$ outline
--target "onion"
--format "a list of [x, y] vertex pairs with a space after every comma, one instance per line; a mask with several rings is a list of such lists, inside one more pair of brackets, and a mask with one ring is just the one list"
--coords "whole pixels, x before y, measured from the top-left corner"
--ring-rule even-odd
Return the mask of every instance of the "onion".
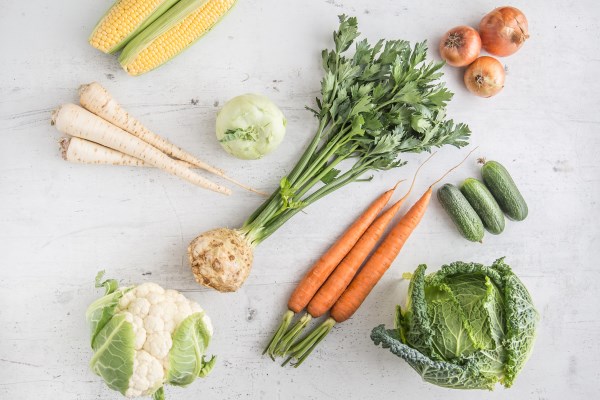
[[516, 52], [524, 44], [525, 40], [529, 38], [528, 29], [528, 23], [524, 14], [516, 8], [508, 6], [497, 8], [484, 16], [480, 23], [479, 30], [483, 48], [490, 53], [497, 56], [508, 56]]
[[479, 55], [481, 48], [481, 40], [477, 31], [469, 26], [458, 26], [447, 32], [442, 38], [439, 45], [440, 56], [451, 66], [459, 67], [466, 66], [473, 62]]
[[475, 60], [466, 70], [464, 76], [464, 82], [469, 91], [481, 97], [490, 97], [501, 91], [504, 85], [505, 77], [505, 72], [501, 63], [495, 58], [488, 56], [482, 56]]

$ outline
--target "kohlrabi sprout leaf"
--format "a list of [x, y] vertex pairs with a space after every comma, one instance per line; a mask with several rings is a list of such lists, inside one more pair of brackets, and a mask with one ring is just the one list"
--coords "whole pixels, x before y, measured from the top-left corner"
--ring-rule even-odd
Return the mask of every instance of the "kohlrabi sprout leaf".
[[90, 365], [91, 369], [97, 374], [103, 378], [106, 383], [111, 389], [116, 390], [125, 395], [129, 385], [129, 380], [133, 374], [134, 356], [135, 352], [134, 347], [135, 336], [131, 324], [126, 321], [125, 315], [120, 315], [116, 315], [110, 319], [96, 337], [92, 345], [94, 352]]
[[230, 129], [226, 131], [221, 139], [218, 140], [221, 142], [226, 142], [234, 140], [240, 140], [256, 142], [258, 138], [258, 134], [256, 126], [249, 126], [245, 128]]
[[380, 343], [405, 360], [427, 381], [443, 387], [470, 389], [492, 389], [497, 381], [509, 388], [530, 355], [533, 347], [536, 327], [539, 318], [526, 287], [500, 258], [490, 267], [481, 264], [457, 262], [444, 266], [435, 273], [425, 276], [425, 265], [420, 265], [411, 277], [407, 307], [403, 310], [398, 307], [395, 318], [397, 330], [385, 330], [382, 325], [374, 329], [371, 337], [376, 344]]
[[204, 313], [194, 313], [181, 322], [178, 327], [172, 335], [173, 343], [169, 356], [169, 371], [167, 377], [167, 382], [172, 385], [179, 386], [186, 386], [193, 382], [197, 377], [201, 375], [204, 364], [204, 354], [210, 340], [210, 335], [203, 321]]

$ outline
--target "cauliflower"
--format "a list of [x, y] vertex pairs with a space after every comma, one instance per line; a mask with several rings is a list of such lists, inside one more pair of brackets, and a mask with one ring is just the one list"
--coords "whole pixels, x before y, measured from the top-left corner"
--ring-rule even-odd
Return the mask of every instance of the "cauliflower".
[[90, 305], [86, 313], [86, 317], [91, 327], [91, 342], [94, 353], [91, 363], [92, 370], [104, 379], [109, 387], [129, 397], [147, 396], [152, 395], [157, 399], [164, 398], [163, 384], [186, 386], [198, 377], [207, 376], [214, 364], [214, 357], [207, 361], [204, 358], [204, 352], [213, 334], [213, 328], [210, 320], [201, 307], [175, 290], [166, 290], [154, 283], [146, 283], [132, 287], [119, 288], [116, 280], [108, 280], [100, 283], [102, 273], [96, 279], [96, 286], [105, 288], [107, 294]]

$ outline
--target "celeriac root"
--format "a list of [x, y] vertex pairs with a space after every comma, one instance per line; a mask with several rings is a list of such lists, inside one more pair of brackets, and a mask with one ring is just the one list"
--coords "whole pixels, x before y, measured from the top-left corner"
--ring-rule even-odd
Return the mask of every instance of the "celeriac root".
[[125, 111], [103, 86], [96, 82], [91, 83], [82, 85], [79, 89], [80, 99], [80, 104], [86, 109], [153, 146], [170, 156], [177, 159], [185, 161], [233, 183], [247, 190], [263, 195], [268, 195], [239, 182], [228, 176], [221, 170], [205, 163], [158, 135], [148, 129], [138, 120]]
[[204, 233], [195, 238], [188, 247], [188, 256], [191, 268], [196, 281], [202, 285], [213, 288], [221, 292], [233, 292], [240, 288], [250, 273], [253, 260], [253, 247], [243, 233], [238, 230], [219, 228]]
[[[125, 166], [150, 167], [154, 166], [138, 158], [122, 153], [118, 151], [78, 137], [62, 137], [59, 142], [63, 159], [70, 162], [86, 164]], [[178, 160], [173, 160], [187, 168], [197, 168], [197, 167], [184, 161]]]
[[88, 140], [140, 159], [156, 167], [164, 170], [196, 185], [205, 188], [227, 195], [231, 194], [230, 190], [203, 177], [191, 170], [179, 164], [158, 149], [79, 106], [72, 104], [65, 104], [55, 110], [52, 116], [52, 123], [60, 132], [83, 139]]

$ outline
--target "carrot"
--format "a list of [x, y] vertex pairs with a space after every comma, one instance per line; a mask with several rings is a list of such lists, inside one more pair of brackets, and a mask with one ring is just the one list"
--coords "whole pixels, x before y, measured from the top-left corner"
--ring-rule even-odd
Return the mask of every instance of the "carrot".
[[288, 330], [294, 315], [304, 309], [318, 290], [338, 264], [348, 253], [360, 238], [387, 203], [400, 182], [392, 188], [385, 192], [377, 198], [311, 268], [302, 279], [288, 300], [288, 310], [284, 315], [281, 323], [263, 353], [268, 353], [273, 360], [284, 336], [287, 342], [294, 339], [310, 321], [310, 315], [303, 316], [292, 328]]
[[309, 303], [307, 308], [308, 312], [313, 318], [317, 318], [325, 314], [334, 304], [347, 287], [356, 274], [358, 270], [370, 253], [375, 247], [389, 224], [413, 189], [418, 173], [422, 166], [434, 156], [434, 152], [417, 168], [410, 187], [406, 194], [377, 218], [362, 236], [359, 240], [321, 287]]
[[369, 207], [347, 230], [310, 269], [296, 288], [292, 294], [288, 302], [288, 308], [294, 312], [298, 312], [305, 308], [314, 295], [326, 279], [353, 247], [375, 219], [380, 212], [388, 202], [401, 180], [395, 186], [378, 197]]
[[[64, 160], [76, 163], [127, 166], [154, 167], [147, 163], [142, 160], [87, 140], [75, 137], [62, 137], [59, 141], [62, 156]], [[197, 168], [197, 167], [184, 161], [178, 160], [174, 160], [178, 163], [188, 168]]]
[[[405, 196], [382, 214], [369, 226], [352, 248], [335, 268], [334, 272], [329, 271], [329, 275], [324, 284], [322, 278], [320, 287], [317, 292], [313, 287], [309, 294], [313, 294], [308, 306], [307, 313], [283, 335], [275, 349], [270, 352], [271, 357], [285, 355], [313, 317], [317, 318], [326, 313], [343, 291], [351, 280], [360, 266], [377, 243], [389, 223], [411, 192], [419, 170], [435, 153], [425, 160], [416, 171], [409, 189]], [[300, 305], [306, 307], [305, 299]], [[298, 307], [298, 302], [291, 305]]]
[[86, 110], [74, 104], [66, 104], [54, 111], [51, 122], [60, 132], [91, 141], [140, 159], [158, 168], [162, 169], [199, 186], [228, 195], [232, 193], [226, 188], [208, 180], [176, 162], [164, 153], [147, 143]]
[[267, 194], [239, 182], [228, 176], [221, 170], [209, 165], [183, 150], [172, 143], [146, 128], [140, 121], [132, 116], [126, 111], [120, 105], [103, 86], [96, 82], [82, 85], [79, 89], [80, 103], [84, 108], [120, 128], [146, 142], [166, 154], [174, 158], [185, 161], [220, 177], [245, 189], [263, 195]]
[[383, 275], [391, 265], [412, 233], [417, 227], [425, 213], [431, 199], [433, 187], [464, 162], [475, 149], [474, 149], [458, 164], [449, 170], [440, 178], [433, 183], [429, 187], [421, 197], [392, 229], [350, 284], [335, 303], [330, 313], [330, 317], [300, 341], [292, 346], [290, 350], [291, 356], [285, 361], [284, 366], [290, 359], [294, 358], [298, 361], [293, 365], [299, 366], [322, 340], [326, 337], [336, 323], [344, 322], [354, 314]]

